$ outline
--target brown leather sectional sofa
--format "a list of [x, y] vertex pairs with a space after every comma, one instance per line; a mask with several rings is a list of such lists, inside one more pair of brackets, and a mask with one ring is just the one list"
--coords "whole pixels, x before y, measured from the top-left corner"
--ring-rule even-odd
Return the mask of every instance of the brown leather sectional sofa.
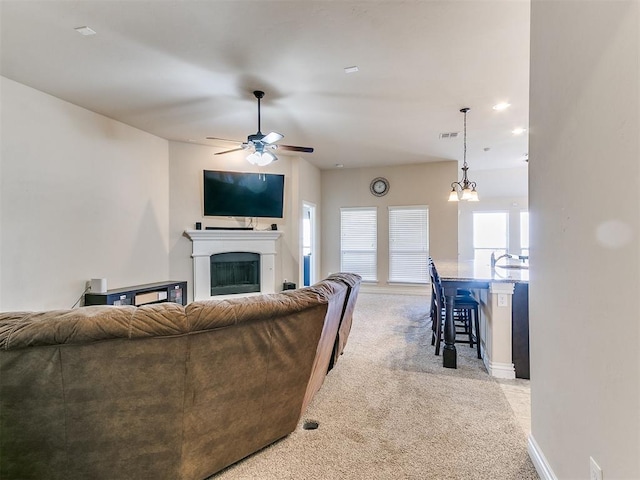
[[195, 302], [185, 306], [167, 303], [136, 307], [87, 307], [65, 311], [0, 313], [0, 477], [4, 480], [142, 479], [201, 480], [292, 432], [345, 345], [361, 277], [351, 274], [337, 274], [309, 287], [280, 293], [227, 300]]

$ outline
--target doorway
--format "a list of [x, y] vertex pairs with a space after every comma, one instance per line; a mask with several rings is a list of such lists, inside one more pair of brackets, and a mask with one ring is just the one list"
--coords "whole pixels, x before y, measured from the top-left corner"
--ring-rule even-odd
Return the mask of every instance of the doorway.
[[313, 203], [303, 202], [302, 215], [302, 233], [301, 249], [303, 286], [309, 286], [313, 284], [317, 281], [316, 276], [316, 263], [315, 259], [316, 247], [316, 207]]

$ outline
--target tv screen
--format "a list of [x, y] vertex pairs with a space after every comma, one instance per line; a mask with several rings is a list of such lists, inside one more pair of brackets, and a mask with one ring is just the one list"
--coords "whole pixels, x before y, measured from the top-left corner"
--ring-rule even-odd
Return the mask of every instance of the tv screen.
[[249, 173], [221, 171], [210, 171], [204, 170], [204, 216], [262, 217], [283, 218], [284, 179], [284, 175], [276, 174]]

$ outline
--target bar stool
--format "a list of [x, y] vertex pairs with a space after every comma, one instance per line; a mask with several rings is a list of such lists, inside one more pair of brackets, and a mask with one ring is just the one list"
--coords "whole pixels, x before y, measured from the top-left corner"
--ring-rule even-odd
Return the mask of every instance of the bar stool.
[[[430, 317], [432, 320], [432, 346], [435, 342], [435, 334], [437, 323], [435, 320], [437, 316], [437, 304], [438, 294], [435, 286], [439, 284], [439, 275], [435, 264], [430, 256], [428, 258], [428, 265], [431, 282], [431, 298]], [[472, 297], [471, 290], [457, 288], [457, 295]], [[468, 328], [468, 321], [464, 325], [465, 329], [464, 333], [469, 333]], [[441, 301], [441, 311], [444, 312], [444, 300]], [[457, 313], [454, 309], [454, 314]]]
[[[472, 349], [475, 343], [477, 351], [477, 357], [481, 359], [479, 316], [479, 302], [469, 294], [457, 294], [454, 299], [453, 313], [456, 330], [456, 343], [468, 343]], [[439, 356], [440, 350], [440, 345], [443, 335], [444, 311], [444, 295], [441, 280], [434, 263], [430, 260], [429, 264], [429, 268], [432, 284], [432, 298], [431, 307], [432, 329], [432, 345], [435, 345], [435, 354]], [[468, 339], [458, 339], [458, 334], [464, 334]]]

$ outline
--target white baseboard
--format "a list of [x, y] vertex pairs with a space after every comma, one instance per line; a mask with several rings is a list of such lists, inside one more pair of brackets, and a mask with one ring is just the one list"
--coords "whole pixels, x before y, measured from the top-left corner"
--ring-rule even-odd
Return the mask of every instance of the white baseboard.
[[515, 368], [513, 363], [508, 363], [491, 362], [486, 354], [483, 356], [483, 360], [488, 373], [492, 376], [497, 378], [506, 379], [515, 379]]
[[556, 476], [553, 472], [542, 451], [531, 433], [528, 435], [528, 452], [534, 466], [538, 474], [542, 480], [557, 480]]

